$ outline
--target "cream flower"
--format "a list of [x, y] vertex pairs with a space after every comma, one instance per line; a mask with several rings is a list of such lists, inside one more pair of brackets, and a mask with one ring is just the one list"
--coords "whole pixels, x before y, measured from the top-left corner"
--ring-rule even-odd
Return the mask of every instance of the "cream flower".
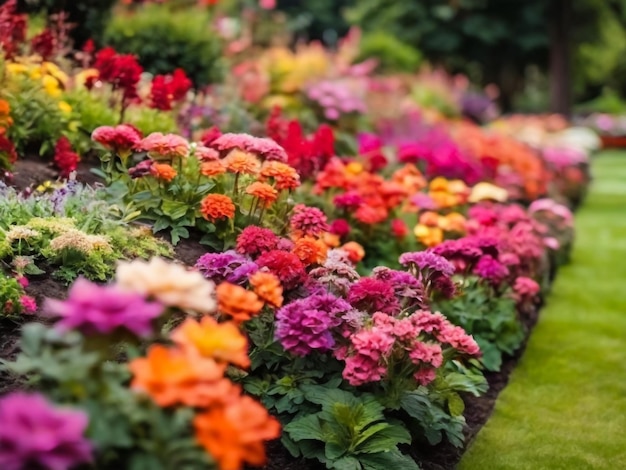
[[508, 192], [507, 190], [492, 184], [484, 182], [481, 182], [474, 186], [468, 199], [470, 203], [474, 203], [486, 200], [490, 200], [500, 202], [506, 202], [508, 198]]
[[39, 237], [40, 233], [37, 231], [29, 228], [25, 226], [12, 226], [6, 233], [6, 237], [7, 241], [11, 242], [15, 240], [27, 240], [33, 238]]
[[69, 248], [88, 254], [94, 250], [99, 249], [108, 252], [113, 251], [106, 236], [90, 235], [76, 229], [71, 229], [51, 240], [50, 245], [51, 249], [58, 252]]
[[116, 274], [117, 283], [121, 288], [147, 296], [152, 297], [166, 305], [200, 313], [210, 313], [216, 311], [216, 301], [214, 297], [215, 285], [206, 279], [197, 271], [188, 271], [184, 266], [166, 262], [163, 258], [155, 257], [149, 261], [137, 260], [129, 262], [119, 262]]

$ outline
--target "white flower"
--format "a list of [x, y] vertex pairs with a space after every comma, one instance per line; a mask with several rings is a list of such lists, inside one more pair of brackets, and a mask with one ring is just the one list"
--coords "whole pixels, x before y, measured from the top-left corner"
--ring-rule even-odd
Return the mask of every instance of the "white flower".
[[129, 262], [119, 262], [116, 274], [116, 281], [121, 288], [147, 296], [152, 297], [166, 305], [186, 310], [190, 310], [200, 313], [211, 313], [216, 311], [216, 301], [214, 297], [215, 285], [210, 281], [206, 279], [197, 271], [190, 271], [180, 265], [167, 262], [161, 258], [155, 257], [149, 261], [137, 260]]
[[6, 237], [7, 241], [11, 242], [15, 240], [27, 240], [33, 238], [39, 237], [40, 233], [37, 231], [24, 226], [12, 226], [8, 232], [6, 232]]

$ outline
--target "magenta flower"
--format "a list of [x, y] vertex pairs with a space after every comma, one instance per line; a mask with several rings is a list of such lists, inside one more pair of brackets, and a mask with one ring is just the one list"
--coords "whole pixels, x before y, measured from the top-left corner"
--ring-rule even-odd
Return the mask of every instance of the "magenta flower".
[[365, 277], [360, 279], [350, 287], [347, 298], [351, 305], [360, 310], [370, 312], [382, 312], [393, 315], [399, 313], [401, 309], [399, 302], [395, 294], [392, 284], [378, 279]]
[[255, 258], [266, 252], [276, 249], [279, 241], [278, 237], [272, 230], [255, 226], [247, 226], [238, 237], [236, 248], [237, 252]]
[[30, 296], [26, 295], [22, 295], [20, 299], [20, 302], [22, 306], [24, 313], [31, 314], [37, 311], [37, 304], [34, 298]]
[[247, 282], [249, 275], [256, 273], [259, 269], [256, 263], [246, 257], [231, 250], [221, 253], [208, 253], [199, 258], [194, 267], [199, 270], [205, 278], [209, 279], [217, 284], [226, 281], [233, 284], [242, 284]]
[[509, 271], [507, 267], [491, 256], [482, 256], [474, 268], [474, 273], [483, 279], [495, 285], [498, 285], [504, 281], [509, 275]]
[[435, 273], [438, 275], [449, 276], [453, 275], [455, 270], [453, 265], [448, 260], [441, 256], [430, 251], [422, 251], [420, 252], [408, 252], [401, 255], [399, 261], [401, 265], [409, 267], [416, 266], [419, 271], [427, 271], [430, 273]]
[[294, 207], [294, 212], [290, 219], [290, 226], [292, 231], [300, 236], [307, 236], [318, 237], [324, 232], [328, 231], [329, 227], [327, 223], [327, 218], [323, 211], [315, 207], [310, 207], [300, 204]]
[[92, 445], [83, 437], [89, 421], [87, 415], [81, 411], [55, 408], [42, 395], [17, 392], [0, 399], [0, 469], [5, 470], [27, 470], [32, 469], [67, 470], [80, 464], [92, 462]]
[[86, 334], [109, 334], [120, 328], [125, 329], [141, 337], [149, 336], [153, 330], [151, 322], [163, 313], [164, 308], [160, 303], [146, 301], [144, 297], [138, 294], [124, 291], [116, 286], [101, 286], [82, 278], [73, 283], [66, 301], [46, 299], [43, 309], [51, 316], [60, 317], [58, 325], [61, 330], [78, 330]]

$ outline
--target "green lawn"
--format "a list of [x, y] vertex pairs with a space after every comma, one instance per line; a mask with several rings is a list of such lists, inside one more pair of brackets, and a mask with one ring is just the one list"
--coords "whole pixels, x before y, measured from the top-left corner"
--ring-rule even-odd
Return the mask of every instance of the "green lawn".
[[500, 395], [493, 415], [471, 446], [458, 467], [462, 470], [497, 470], [502, 469], [531, 470], [626, 469], [626, 152], [604, 152], [593, 161], [594, 180], [588, 199], [576, 217], [577, 236], [572, 263], [561, 270], [520, 364], [513, 374], [509, 385]]

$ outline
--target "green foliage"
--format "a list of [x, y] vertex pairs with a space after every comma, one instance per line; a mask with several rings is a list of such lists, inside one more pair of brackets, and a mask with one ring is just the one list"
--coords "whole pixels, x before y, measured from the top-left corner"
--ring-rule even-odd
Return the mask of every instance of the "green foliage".
[[511, 296], [494, 293], [493, 289], [478, 277], [470, 276], [463, 280], [460, 294], [449, 300], [442, 300], [435, 306], [453, 323], [462, 327], [467, 333], [472, 335], [480, 347], [483, 355], [482, 362], [487, 369], [493, 371], [500, 370], [503, 354], [513, 354], [520, 345], [524, 337], [524, 331], [518, 318], [515, 302]]
[[145, 135], [155, 132], [170, 133], [175, 133], [178, 129], [175, 117], [173, 113], [161, 111], [143, 106], [129, 107], [126, 115], [125, 122], [133, 125]]
[[189, 8], [174, 11], [163, 5], [150, 5], [140, 7], [129, 13], [116, 15], [107, 27], [103, 44], [114, 47], [119, 52], [136, 54], [144, 68], [154, 74], [163, 74], [170, 73], [177, 68], [182, 68], [197, 86], [218, 82], [222, 77], [221, 49], [220, 40], [210, 27], [210, 17], [206, 11], [195, 8]]
[[59, 107], [58, 100], [48, 94], [40, 83], [22, 74], [19, 74], [11, 78], [6, 89], [2, 91], [5, 99], [9, 102], [14, 123], [7, 131], [7, 136], [15, 145], [19, 153], [23, 153], [28, 150], [36, 151], [43, 155], [52, 153], [57, 140], [67, 128], [67, 119]]
[[[20, 275], [39, 275], [49, 271], [56, 279], [68, 284], [79, 276], [94, 280], [105, 281], [113, 275], [116, 262], [121, 259], [146, 258], [154, 256], [172, 256], [171, 247], [164, 242], [154, 238], [149, 230], [137, 227], [131, 227], [123, 217], [124, 212], [114, 205], [109, 205], [103, 198], [103, 193], [90, 188], [76, 186], [71, 190], [64, 187], [51, 194], [37, 195], [24, 200], [15, 191], [6, 189], [0, 202], [0, 257]], [[63, 195], [62, 191], [74, 193]], [[64, 197], [63, 203], [58, 202]]]
[[414, 72], [418, 69], [422, 62], [422, 57], [420, 53], [416, 48], [397, 39], [393, 34], [382, 31], [375, 31], [375, 32], [365, 35], [360, 44], [360, 52], [356, 61], [363, 61], [371, 58], [376, 59], [379, 63], [378, 70], [383, 73], [404, 72]]
[[372, 395], [364, 394], [358, 397], [351, 393], [333, 388], [318, 386], [304, 386], [304, 396], [308, 401], [321, 406], [321, 410], [295, 419], [283, 428], [291, 440], [298, 444], [298, 448], [302, 455], [308, 458], [316, 458], [330, 469], [362, 469], [381, 470], [387, 468], [396, 468], [417, 469], [415, 462], [409, 457], [405, 456], [398, 450], [397, 445], [410, 443], [411, 437], [403, 425], [388, 421], [383, 414], [384, 409]]
[[25, 293], [23, 288], [15, 278], [5, 275], [4, 272], [0, 271], [0, 320], [6, 318], [18, 318], [24, 312], [24, 308], [20, 300]]

